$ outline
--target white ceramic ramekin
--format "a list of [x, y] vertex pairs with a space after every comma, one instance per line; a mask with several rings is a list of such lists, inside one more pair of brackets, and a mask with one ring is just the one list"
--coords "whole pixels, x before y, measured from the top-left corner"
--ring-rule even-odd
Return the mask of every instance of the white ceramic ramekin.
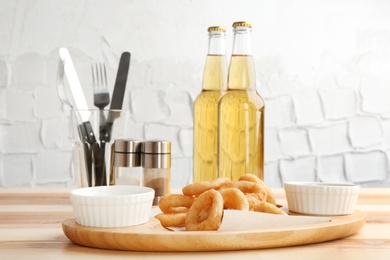
[[76, 218], [76, 222], [81, 225], [93, 227], [100, 227], [104, 228], [133, 226], [145, 223], [149, 220], [155, 191], [150, 188], [138, 186], [120, 185], [118, 186], [104, 186], [76, 189], [71, 191], [70, 198]]
[[289, 211], [303, 214], [314, 215], [345, 215], [353, 213], [358, 198], [359, 190], [359, 186], [351, 184], [338, 184], [314, 182], [287, 182], [283, 184], [286, 194]]

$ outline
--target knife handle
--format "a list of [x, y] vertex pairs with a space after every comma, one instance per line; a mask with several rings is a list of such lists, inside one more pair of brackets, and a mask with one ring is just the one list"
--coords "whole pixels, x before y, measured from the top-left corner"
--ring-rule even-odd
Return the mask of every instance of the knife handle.
[[115, 109], [122, 109], [123, 100], [127, 81], [130, 63], [131, 54], [128, 52], [123, 52], [121, 56], [119, 64], [115, 83], [112, 97], [110, 107], [110, 109], [114, 110]]

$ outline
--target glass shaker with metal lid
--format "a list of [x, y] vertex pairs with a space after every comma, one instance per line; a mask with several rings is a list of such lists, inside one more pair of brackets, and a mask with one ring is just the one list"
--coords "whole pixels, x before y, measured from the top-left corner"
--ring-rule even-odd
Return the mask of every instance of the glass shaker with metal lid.
[[113, 176], [115, 181], [115, 185], [132, 185], [143, 186], [143, 171], [141, 165], [141, 141], [126, 139], [119, 139], [114, 141], [113, 148]]
[[160, 198], [163, 196], [170, 194], [171, 185], [170, 184], [171, 162], [171, 142], [167, 141], [157, 140], [151, 141], [143, 141], [141, 149], [141, 163], [143, 170], [144, 186], [152, 188], [155, 190], [155, 198], [153, 202], [154, 205], [157, 205]]

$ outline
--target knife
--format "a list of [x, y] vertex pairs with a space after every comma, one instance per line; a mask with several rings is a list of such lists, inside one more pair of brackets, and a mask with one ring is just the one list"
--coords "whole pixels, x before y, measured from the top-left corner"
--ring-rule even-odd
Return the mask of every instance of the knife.
[[103, 127], [101, 132], [103, 139], [107, 142], [111, 141], [111, 136], [112, 126], [115, 119], [120, 116], [120, 111], [122, 108], [123, 102], [127, 81], [130, 64], [131, 53], [127, 52], [123, 52], [120, 59], [118, 70], [115, 83], [112, 97], [110, 105], [110, 111], [106, 123]]
[[117, 74], [113, 92], [113, 95], [111, 101], [110, 109], [121, 109], [122, 107], [124, 95], [125, 92], [128, 75], [130, 62], [131, 54], [128, 52], [124, 52], [121, 56]]
[[79, 134], [84, 146], [85, 157], [87, 161], [87, 174], [88, 182], [89, 186], [92, 186], [92, 182], [93, 172], [92, 163], [94, 159], [93, 153], [96, 153], [96, 149], [92, 149], [98, 144], [91, 124], [89, 120], [90, 114], [88, 106], [78, 77], [72, 60], [69, 51], [65, 48], [60, 48], [59, 51], [60, 58], [64, 65], [65, 74], [67, 78], [76, 108], [79, 110], [78, 116], [80, 116], [82, 123], [78, 126], [78, 130]]
[[[84, 109], [88, 110], [89, 109], [78, 77], [72, 60], [69, 51], [65, 48], [61, 48], [60, 47], [59, 52], [60, 57], [64, 64], [65, 76], [66, 74], [71, 91], [75, 103], [75, 107], [78, 109]], [[88, 121], [89, 114], [87, 113], [82, 113], [81, 117], [83, 122]]]
[[64, 67], [66, 78], [67, 76], [68, 81], [75, 104], [75, 107], [79, 110], [86, 110], [84, 111], [80, 111], [79, 115], [83, 123], [80, 130], [83, 137], [86, 138], [92, 144], [96, 142], [96, 139], [90, 122], [89, 121], [90, 112], [87, 110], [89, 109], [78, 77], [72, 60], [68, 50], [65, 48], [59, 48], [59, 54], [61, 59], [64, 63]]
[[122, 108], [128, 75], [130, 63], [131, 54], [128, 52], [124, 52], [121, 56], [119, 64], [115, 83], [112, 98], [110, 104], [110, 110], [107, 119], [105, 123], [100, 129], [100, 144], [101, 146], [96, 158], [98, 162], [96, 167], [103, 172], [102, 173], [97, 180], [98, 185], [107, 185], [107, 176], [105, 162], [105, 147], [106, 143], [110, 142], [113, 124], [115, 119], [120, 116], [120, 111]]

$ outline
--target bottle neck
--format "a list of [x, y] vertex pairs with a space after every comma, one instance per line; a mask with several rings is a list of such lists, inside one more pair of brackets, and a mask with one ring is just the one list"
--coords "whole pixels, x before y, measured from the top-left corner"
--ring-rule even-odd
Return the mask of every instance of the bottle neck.
[[234, 34], [233, 49], [232, 54], [235, 55], [252, 55], [251, 40], [251, 28], [247, 27], [238, 27], [234, 28]]
[[251, 28], [243, 26], [238, 27], [234, 28], [234, 35], [233, 48], [232, 55], [230, 63], [228, 81], [228, 90], [255, 90], [256, 81], [254, 61], [253, 62], [251, 43]]
[[227, 88], [227, 74], [228, 68], [226, 59], [225, 38], [225, 33], [221, 31], [213, 31], [209, 33], [209, 39], [208, 54], [206, 59], [206, 63], [204, 69], [202, 89], [210, 91], [225, 91]]
[[208, 55], [224, 55], [226, 54], [225, 43], [225, 33], [221, 31], [213, 31], [209, 33], [209, 40], [208, 51]]

